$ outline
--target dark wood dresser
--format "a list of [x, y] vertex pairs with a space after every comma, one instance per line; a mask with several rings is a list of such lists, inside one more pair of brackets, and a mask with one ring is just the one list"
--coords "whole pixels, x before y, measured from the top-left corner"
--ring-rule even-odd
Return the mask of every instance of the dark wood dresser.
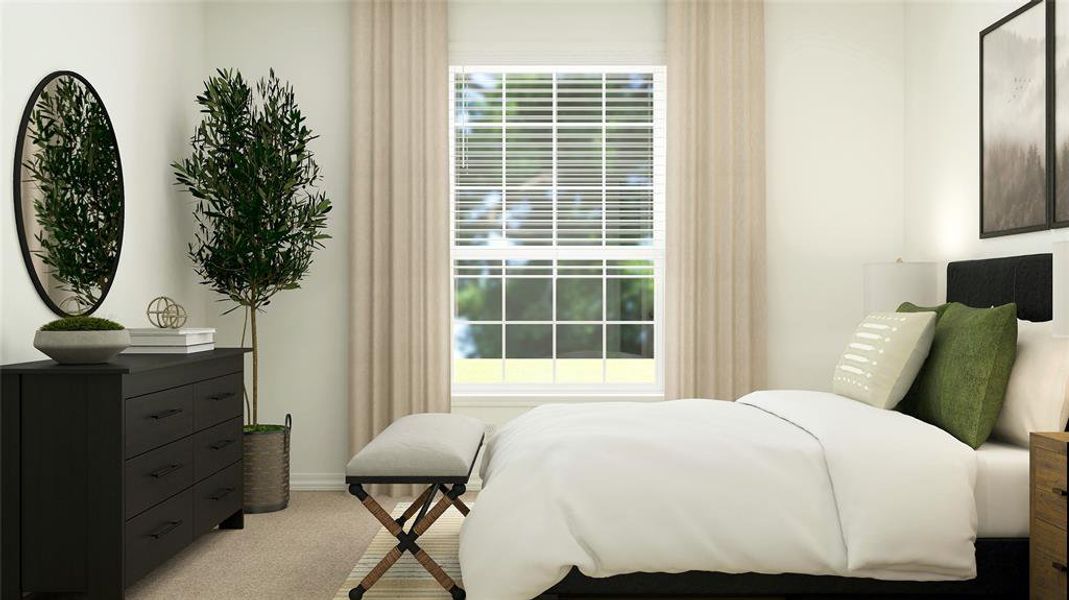
[[1031, 514], [1030, 527], [1030, 577], [1031, 599], [1069, 599], [1069, 588], [1067, 584], [1067, 545], [1069, 526], [1067, 522], [1067, 483], [1067, 447], [1069, 443], [1069, 433], [1060, 432], [1056, 433], [1032, 433], [1030, 447]]
[[243, 527], [242, 498], [243, 349], [220, 349], [187, 355], [123, 355], [104, 365], [59, 365], [49, 360], [0, 367], [0, 469], [0, 599], [12, 600], [27, 592], [82, 592], [94, 599], [122, 599], [123, 589], [178, 552], [197, 537], [217, 526], [238, 530]]

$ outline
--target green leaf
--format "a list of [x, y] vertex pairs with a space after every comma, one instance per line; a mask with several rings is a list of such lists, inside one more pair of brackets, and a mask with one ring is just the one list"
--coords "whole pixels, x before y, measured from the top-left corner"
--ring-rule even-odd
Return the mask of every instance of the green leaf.
[[320, 170], [308, 145], [315, 137], [297, 103], [292, 86], [278, 78], [273, 71], [251, 86], [236, 69], [219, 69], [204, 84], [204, 90], [196, 99], [203, 117], [190, 139], [191, 154], [171, 164], [176, 185], [183, 186], [197, 202], [193, 207], [196, 231], [188, 252], [197, 275], [206, 286], [242, 305], [267, 305], [275, 292], [297, 288], [311, 268], [313, 252], [328, 238], [326, 215], [333, 208], [329, 199], [317, 186]]

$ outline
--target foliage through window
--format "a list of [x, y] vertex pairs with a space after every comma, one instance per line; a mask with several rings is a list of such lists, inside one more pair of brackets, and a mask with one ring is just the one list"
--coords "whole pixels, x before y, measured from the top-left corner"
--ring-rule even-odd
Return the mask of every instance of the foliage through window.
[[664, 244], [664, 72], [661, 67], [513, 68], [452, 68], [451, 184], [454, 285], [454, 386], [460, 389], [502, 386], [519, 389], [628, 387], [660, 388], [659, 335]]

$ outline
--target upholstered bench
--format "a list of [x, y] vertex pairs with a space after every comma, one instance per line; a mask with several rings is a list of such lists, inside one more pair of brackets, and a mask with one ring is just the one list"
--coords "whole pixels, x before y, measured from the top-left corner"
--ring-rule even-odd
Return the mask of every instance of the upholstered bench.
[[[349, 599], [358, 600], [407, 551], [457, 600], [465, 598], [464, 590], [415, 542], [452, 504], [465, 516], [469, 510], [461, 500], [484, 436], [484, 426], [478, 419], [446, 413], [426, 413], [402, 417], [388, 427], [358, 453], [347, 465], [346, 478], [350, 493], [357, 497], [372, 515], [397, 538], [398, 543], [365, 577], [358, 586], [350, 590]], [[362, 487], [368, 484], [419, 484], [428, 486], [399, 518], [395, 519]], [[403, 525], [415, 515], [410, 528], [406, 531]], [[439, 490], [443, 496], [431, 507]]]

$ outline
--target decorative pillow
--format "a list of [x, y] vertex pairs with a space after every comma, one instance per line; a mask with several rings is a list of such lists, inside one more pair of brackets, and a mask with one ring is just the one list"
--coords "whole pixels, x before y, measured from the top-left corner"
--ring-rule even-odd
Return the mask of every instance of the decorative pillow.
[[1053, 336], [1053, 322], [1036, 323], [1018, 320], [1017, 357], [1010, 376], [1003, 406], [995, 426], [994, 435], [1006, 441], [1025, 447], [1029, 446], [1029, 433], [1036, 431], [1063, 431], [1069, 418], [1069, 338]]
[[901, 411], [939, 427], [975, 449], [989, 437], [1000, 412], [1016, 354], [1017, 331], [1016, 304], [984, 309], [971, 308], [958, 303], [950, 303], [941, 307], [923, 308], [906, 303], [899, 307], [900, 312], [928, 311], [938, 313], [935, 334], [928, 358], [916, 380], [899, 407]]
[[897, 312], [904, 313], [927, 312], [935, 312], [937, 322], [951, 304], [947, 303], [931, 307], [919, 306], [909, 302], [904, 302], [898, 307]]
[[925, 361], [933, 340], [936, 319], [934, 313], [920, 312], [911, 314], [880, 312], [871, 314], [861, 322], [838, 363], [833, 379], [833, 392], [860, 401], [878, 408], [893, 409], [906, 394]]

